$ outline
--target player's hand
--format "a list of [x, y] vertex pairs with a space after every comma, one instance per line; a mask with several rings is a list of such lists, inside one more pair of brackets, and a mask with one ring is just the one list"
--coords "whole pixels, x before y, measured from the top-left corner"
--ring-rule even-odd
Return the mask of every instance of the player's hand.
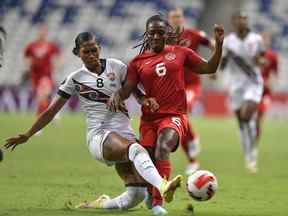
[[29, 140], [29, 136], [25, 134], [19, 134], [18, 136], [12, 137], [7, 139], [5, 144], [4, 145], [5, 148], [7, 149], [11, 149], [12, 152], [19, 144], [22, 144], [28, 141]]
[[217, 45], [220, 46], [218, 45], [222, 46], [224, 39], [224, 31], [225, 33], [223, 25], [219, 25], [215, 24], [214, 27], [214, 36], [216, 44], [217, 47]]
[[116, 93], [112, 94], [112, 95], [109, 99], [107, 103], [107, 108], [112, 112], [118, 112], [116, 111], [120, 110], [121, 105], [123, 102], [119, 94], [118, 93], [117, 91]]
[[160, 107], [155, 98], [145, 98], [142, 103], [142, 105], [148, 107], [152, 113], [153, 112], [154, 112], [160, 108], [158, 107]]

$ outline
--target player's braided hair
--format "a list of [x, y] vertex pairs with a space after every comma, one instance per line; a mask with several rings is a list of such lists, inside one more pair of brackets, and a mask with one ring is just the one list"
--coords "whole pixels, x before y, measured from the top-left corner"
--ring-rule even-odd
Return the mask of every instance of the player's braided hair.
[[168, 40], [171, 38], [175, 38], [176, 36], [173, 28], [169, 23], [163, 14], [159, 13], [157, 14], [152, 16], [147, 19], [146, 24], [146, 29], [143, 35], [142, 36], [140, 43], [133, 47], [134, 48], [136, 48], [141, 46], [139, 54], [143, 53], [145, 50], [149, 49], [149, 42], [147, 30], [150, 23], [156, 21], [164, 22], [167, 28], [168, 36]]
[[75, 46], [72, 51], [74, 55], [78, 56], [79, 55], [79, 51], [82, 44], [89, 41], [93, 40], [97, 40], [96, 39], [95, 35], [91, 32], [83, 32], [79, 33], [75, 39]]

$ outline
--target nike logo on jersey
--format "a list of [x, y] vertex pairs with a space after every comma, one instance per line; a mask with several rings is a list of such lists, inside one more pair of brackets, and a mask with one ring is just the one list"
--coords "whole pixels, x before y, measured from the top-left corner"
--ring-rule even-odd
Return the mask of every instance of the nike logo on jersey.
[[146, 65], [151, 63], [153, 61], [148, 61], [144, 63], [146, 64]]

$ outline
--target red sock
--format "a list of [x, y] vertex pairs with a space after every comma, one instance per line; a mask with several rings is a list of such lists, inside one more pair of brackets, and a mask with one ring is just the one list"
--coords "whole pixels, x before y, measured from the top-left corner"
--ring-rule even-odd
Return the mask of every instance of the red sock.
[[41, 114], [41, 113], [47, 109], [49, 105], [49, 101], [50, 103], [49, 99], [44, 99], [40, 101], [37, 106], [37, 115]]
[[181, 144], [184, 151], [189, 161], [192, 162], [196, 159], [193, 158], [190, 158], [189, 154], [188, 147], [189, 142], [193, 141], [196, 137], [196, 136], [195, 132], [194, 132], [191, 124], [189, 122], [188, 125], [187, 131], [184, 138], [183, 139], [182, 143]]
[[[171, 172], [171, 164], [169, 160], [156, 160], [155, 163], [155, 165], [160, 175], [164, 178], [169, 179]], [[153, 187], [152, 194], [152, 206], [161, 205], [163, 204], [163, 201], [161, 196], [157, 188]]]

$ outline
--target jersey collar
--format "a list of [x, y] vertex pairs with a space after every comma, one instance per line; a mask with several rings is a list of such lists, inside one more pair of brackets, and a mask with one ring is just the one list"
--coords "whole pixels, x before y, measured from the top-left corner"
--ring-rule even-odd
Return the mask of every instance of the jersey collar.
[[88, 69], [87, 68], [83, 63], [82, 68], [82, 69], [86, 71], [96, 75], [99, 76], [104, 72], [106, 68], [107, 60], [105, 59], [100, 59], [101, 66], [101, 70], [99, 74], [93, 73]]

